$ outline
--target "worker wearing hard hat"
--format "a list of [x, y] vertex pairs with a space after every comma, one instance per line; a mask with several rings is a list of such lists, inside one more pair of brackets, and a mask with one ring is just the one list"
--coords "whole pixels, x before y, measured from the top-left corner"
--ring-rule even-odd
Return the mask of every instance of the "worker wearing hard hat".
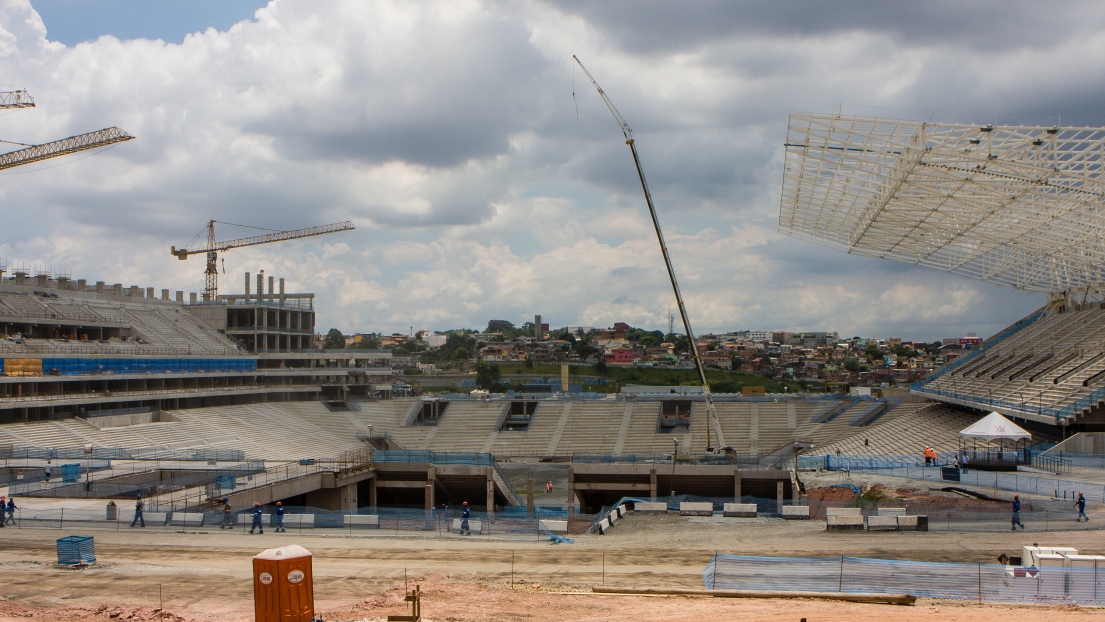
[[1079, 491], [1077, 499], [1074, 505], [1078, 508], [1079, 512], [1076, 522], [1081, 522], [1082, 520], [1089, 521], [1088, 517], [1085, 512], [1086, 501], [1083, 492]]

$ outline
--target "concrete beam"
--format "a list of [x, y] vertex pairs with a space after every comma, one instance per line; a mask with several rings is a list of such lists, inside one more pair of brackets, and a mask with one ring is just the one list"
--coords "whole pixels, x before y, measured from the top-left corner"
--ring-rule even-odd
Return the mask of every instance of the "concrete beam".
[[584, 491], [627, 491], [642, 492], [654, 490], [652, 484], [636, 483], [597, 482], [595, 483], [575, 483], [575, 490]]

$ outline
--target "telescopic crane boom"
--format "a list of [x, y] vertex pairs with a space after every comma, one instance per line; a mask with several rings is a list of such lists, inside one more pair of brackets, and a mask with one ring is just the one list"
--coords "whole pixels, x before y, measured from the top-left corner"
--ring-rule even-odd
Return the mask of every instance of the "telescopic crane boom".
[[351, 230], [355, 228], [351, 221], [287, 231], [278, 231], [261, 235], [218, 242], [215, 235], [215, 223], [237, 226], [232, 223], [210, 220], [206, 227], [207, 241], [203, 248], [190, 249], [171, 247], [171, 253], [180, 260], [185, 260], [191, 255], [206, 253], [207, 257], [205, 273], [205, 290], [203, 296], [204, 302], [213, 302], [217, 299], [218, 285], [217, 252], [241, 247], [264, 244]]
[[[675, 295], [680, 316], [689, 341], [692, 354], [703, 390], [707, 413], [707, 451], [713, 451], [711, 432], [717, 422], [717, 415], [712, 400], [703, 363], [699, 355], [695, 338], [678, 284], [658, 218], [637, 151], [631, 129], [610, 99], [574, 54], [573, 58], [590, 81], [618, 123], [625, 137], [626, 143], [630, 148], [669, 277]], [[718, 444], [722, 446], [724, 442], [719, 425], [717, 431]]]

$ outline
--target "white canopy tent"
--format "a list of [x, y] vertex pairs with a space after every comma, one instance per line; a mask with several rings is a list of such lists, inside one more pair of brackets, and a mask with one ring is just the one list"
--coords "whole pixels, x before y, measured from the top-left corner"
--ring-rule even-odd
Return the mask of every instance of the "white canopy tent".
[[990, 414], [960, 432], [960, 456], [969, 464], [977, 468], [990, 469], [1015, 469], [1018, 462], [1030, 460], [1024, 449], [1031, 440], [1031, 434], [996, 411]]
[[987, 442], [1003, 441], [1031, 440], [1031, 434], [1021, 428], [998, 412], [991, 412], [990, 414], [960, 432], [960, 437], [966, 439], [975, 439]]

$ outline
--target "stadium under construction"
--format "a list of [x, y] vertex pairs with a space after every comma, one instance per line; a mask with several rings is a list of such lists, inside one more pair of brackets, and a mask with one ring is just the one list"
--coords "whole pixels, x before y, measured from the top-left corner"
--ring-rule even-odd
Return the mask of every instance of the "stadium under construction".
[[[1105, 326], [1100, 249], [1084, 236], [1102, 231], [1101, 155], [1105, 129], [950, 126], [819, 115], [792, 115], [780, 214], [781, 231], [851, 252], [918, 264], [1050, 295], [1051, 302], [942, 368], [894, 400], [822, 395], [715, 396], [711, 405], [700, 396], [640, 393], [605, 396], [571, 394], [407, 397], [394, 394], [389, 351], [315, 349], [314, 294], [285, 292], [283, 280], [244, 274], [242, 293], [196, 295], [150, 287], [92, 282], [5, 266], [0, 277], [0, 444], [9, 460], [5, 475], [21, 495], [99, 497], [147, 495], [152, 507], [197, 507], [231, 496], [235, 503], [283, 501], [337, 510], [388, 505], [429, 509], [466, 500], [487, 510], [534, 502], [521, 488], [526, 469], [506, 471], [504, 465], [562, 464], [567, 500], [559, 510], [594, 512], [624, 497], [758, 498], [800, 503], [799, 462], [833, 455], [919, 457], [928, 445], [945, 454], [957, 451], [960, 431], [995, 409], [1025, 424], [1042, 440], [1060, 442], [1078, 431], [1105, 429]], [[51, 459], [79, 464], [66, 486], [46, 485], [28, 474]], [[177, 461], [171, 473], [151, 466], [147, 477], [120, 479], [109, 463], [151, 459]], [[177, 481], [191, 470], [206, 476]]]

